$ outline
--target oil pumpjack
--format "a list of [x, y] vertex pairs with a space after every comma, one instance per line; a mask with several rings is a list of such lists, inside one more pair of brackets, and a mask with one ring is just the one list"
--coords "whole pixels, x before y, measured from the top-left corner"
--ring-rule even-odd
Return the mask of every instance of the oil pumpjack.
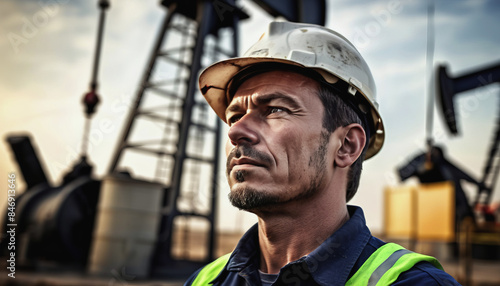
[[[473, 221], [479, 219], [493, 222], [497, 219], [488, 206], [491, 202], [492, 194], [495, 188], [500, 170], [500, 113], [496, 120], [496, 124], [489, 150], [487, 152], [483, 173], [480, 180], [474, 178], [464, 170], [448, 159], [442, 147], [431, 145], [428, 151], [415, 157], [406, 164], [398, 168], [399, 177], [403, 180], [415, 175], [423, 183], [427, 183], [447, 181], [452, 181], [455, 188], [456, 231], [458, 231], [462, 222], [466, 217]], [[457, 114], [455, 110], [455, 101], [460, 93], [500, 82], [500, 64], [495, 64], [488, 67], [453, 77], [448, 76], [447, 66], [441, 64], [436, 70], [436, 78], [437, 100], [440, 112], [450, 135], [454, 136], [458, 134]], [[462, 179], [472, 183], [478, 188], [473, 201], [467, 198], [461, 185]]]
[[[500, 82], [500, 65], [498, 64], [453, 78], [449, 76], [445, 65], [440, 65], [433, 72], [434, 36], [434, 3], [429, 1], [427, 19], [427, 51], [426, 58], [428, 71], [436, 78], [429, 82], [430, 90], [428, 96], [427, 117], [426, 115], [427, 150], [416, 156], [403, 166], [398, 167], [398, 174], [402, 181], [414, 176], [418, 178], [421, 183], [451, 182], [454, 190], [454, 210], [455, 232], [458, 234], [464, 221], [476, 222], [476, 216], [484, 217], [488, 220], [494, 220], [494, 216], [488, 213], [489, 209], [482, 207], [476, 212], [478, 205], [487, 206], [491, 200], [491, 195], [495, 187], [500, 169], [499, 153], [500, 135], [500, 114], [498, 115], [496, 128], [490, 148], [487, 154], [486, 162], [481, 180], [476, 179], [449, 159], [443, 147], [438, 145], [434, 141], [432, 132], [434, 108], [436, 100], [438, 105], [438, 110], [442, 117], [450, 134], [455, 137], [458, 133], [455, 107], [456, 95], [466, 91]], [[474, 202], [470, 202], [462, 187], [463, 179], [477, 186], [477, 193]]]

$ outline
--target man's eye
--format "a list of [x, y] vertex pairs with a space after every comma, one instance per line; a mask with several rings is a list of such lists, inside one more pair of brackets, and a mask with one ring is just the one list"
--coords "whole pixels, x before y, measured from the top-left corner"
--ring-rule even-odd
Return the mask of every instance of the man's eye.
[[277, 107], [270, 107], [269, 112], [271, 114], [281, 112], [283, 112], [288, 111], [286, 109]]
[[240, 120], [242, 116], [240, 115], [233, 115], [235, 116], [231, 116], [228, 120], [228, 124], [231, 125], [235, 123]]

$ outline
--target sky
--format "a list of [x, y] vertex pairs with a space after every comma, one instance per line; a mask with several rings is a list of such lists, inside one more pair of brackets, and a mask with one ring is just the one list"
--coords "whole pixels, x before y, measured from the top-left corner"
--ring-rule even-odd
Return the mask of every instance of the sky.
[[[63, 174], [77, 160], [84, 122], [82, 96], [88, 90], [97, 26], [97, 1], [55, 0], [17, 1], [4, 0], [0, 5], [0, 174], [16, 173], [21, 181], [21, 177], [5, 139], [10, 134], [30, 133], [37, 147], [51, 181], [57, 185]], [[394, 170], [425, 149], [425, 125], [429, 74], [426, 67], [427, 13], [427, 1], [407, 0], [367, 0], [339, 1], [329, 0], [327, 4], [327, 27], [340, 32], [356, 46], [370, 67], [376, 82], [380, 112], [386, 128], [386, 137], [383, 149], [377, 156], [365, 162], [359, 191], [351, 203], [362, 206], [369, 226], [375, 233], [383, 230], [383, 192], [385, 187], [400, 184]], [[95, 167], [95, 175], [100, 178], [106, 174], [114, 150], [165, 11], [157, 1], [112, 0], [108, 12], [99, 75], [101, 102], [92, 121], [92, 130], [97, 134], [89, 146], [89, 156]], [[500, 18], [500, 2], [491, 0], [467, 1], [437, 0], [435, 4], [435, 27], [434, 66], [446, 63], [452, 76], [500, 62], [500, 36], [498, 29]], [[459, 115], [460, 136], [453, 137], [448, 134], [439, 113], [434, 112], [433, 134], [436, 142], [446, 147], [448, 157], [476, 178], [481, 176], [499, 107], [499, 89], [497, 85], [490, 85], [461, 95], [456, 105]], [[240, 25], [240, 55], [266, 30], [266, 24], [273, 19], [248, 0], [238, 2], [252, 16]], [[243, 231], [255, 221], [255, 216], [233, 209], [226, 200], [227, 188], [221, 187], [220, 229], [232, 231]], [[1, 187], [0, 202], [6, 201], [6, 187]], [[500, 191], [497, 186], [494, 199], [500, 202]], [[468, 195], [474, 195], [475, 189], [468, 185]], [[23, 192], [23, 182], [18, 183], [18, 191]]]

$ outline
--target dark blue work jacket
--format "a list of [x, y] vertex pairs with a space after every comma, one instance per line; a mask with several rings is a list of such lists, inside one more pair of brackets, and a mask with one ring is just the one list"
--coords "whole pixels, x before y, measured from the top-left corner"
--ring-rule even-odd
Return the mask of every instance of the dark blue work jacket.
[[[366, 225], [362, 209], [355, 206], [348, 206], [350, 218], [347, 222], [316, 249], [308, 255], [288, 264], [281, 269], [278, 279], [273, 285], [345, 285], [346, 281], [355, 273], [374, 251], [386, 243], [372, 236]], [[213, 285], [261, 285], [259, 273], [259, 255], [258, 230], [256, 224], [246, 232], [231, 255], [229, 261], [223, 270], [213, 281]], [[427, 262], [420, 262], [401, 274], [393, 285], [459, 285], [450, 275]], [[191, 285], [201, 269], [189, 278], [185, 285]]]

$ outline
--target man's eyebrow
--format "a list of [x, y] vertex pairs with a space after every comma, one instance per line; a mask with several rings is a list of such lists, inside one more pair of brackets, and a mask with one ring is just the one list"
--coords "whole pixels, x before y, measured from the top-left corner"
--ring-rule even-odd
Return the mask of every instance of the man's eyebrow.
[[[301, 107], [299, 103], [294, 99], [288, 95], [285, 94], [280, 92], [274, 92], [266, 94], [258, 95], [255, 100], [257, 105], [265, 105], [270, 103], [271, 101], [276, 100], [282, 100], [287, 104], [293, 109], [300, 109]], [[235, 104], [230, 104], [226, 109], [225, 114], [227, 115], [228, 113], [241, 111], [242, 107], [237, 103], [233, 103]]]
[[239, 111], [241, 109], [240, 105], [236, 104], [230, 104], [226, 109], [225, 113], [226, 117], [228, 113], [235, 112]]
[[272, 92], [274, 93], [265, 94], [257, 96], [256, 101], [257, 105], [262, 105], [267, 104], [274, 100], [278, 100], [276, 99], [282, 100], [287, 104], [293, 109], [298, 109], [301, 107], [299, 103], [294, 99], [288, 95], [285, 94], [280, 92]]

